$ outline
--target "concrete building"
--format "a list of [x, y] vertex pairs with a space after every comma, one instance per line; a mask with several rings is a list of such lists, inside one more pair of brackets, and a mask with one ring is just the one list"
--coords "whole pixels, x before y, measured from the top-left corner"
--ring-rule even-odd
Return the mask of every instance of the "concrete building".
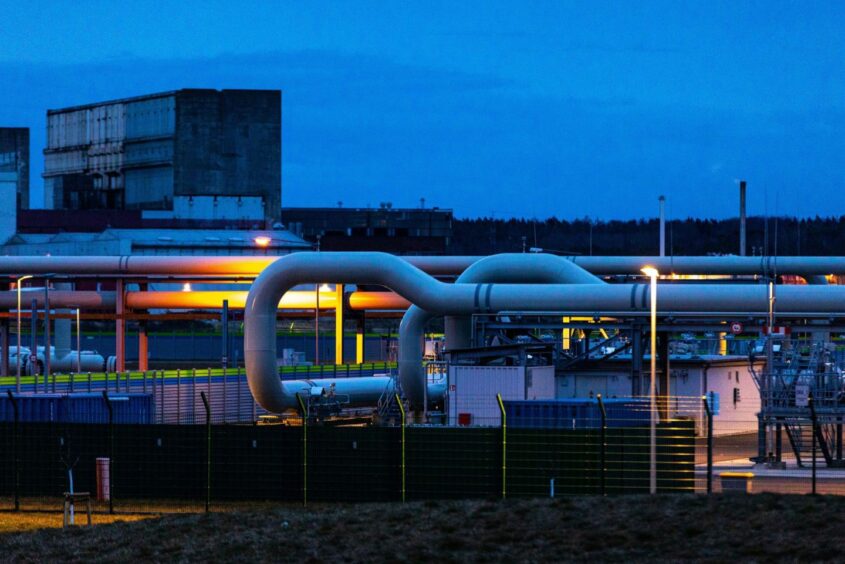
[[[0, 181], [7, 183], [14, 183], [14, 192], [16, 196], [18, 209], [29, 209], [29, 149], [30, 137], [28, 128], [20, 127], [0, 127]], [[3, 192], [3, 201], [8, 203], [10, 194]]]
[[381, 251], [399, 254], [445, 254], [452, 235], [452, 210], [435, 208], [394, 208], [387, 202], [376, 208], [285, 208], [283, 212], [284, 223], [291, 232], [313, 243], [319, 239], [321, 249], [328, 251]]
[[203, 90], [188, 89], [47, 111], [48, 141], [44, 154], [45, 207], [49, 209], [91, 210], [96, 209], [143, 210], [158, 219], [198, 219], [257, 220], [265, 223], [259, 228], [268, 228], [280, 220], [281, 192], [281, 92], [277, 90]]

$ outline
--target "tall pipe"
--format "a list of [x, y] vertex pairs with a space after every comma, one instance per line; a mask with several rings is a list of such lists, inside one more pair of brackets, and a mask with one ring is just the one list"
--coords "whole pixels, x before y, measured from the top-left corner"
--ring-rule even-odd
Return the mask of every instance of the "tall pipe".
[[661, 195], [659, 198], [659, 257], [665, 257], [665, 196]]
[[[455, 283], [511, 283], [515, 284], [536, 283], [559, 283], [604, 284], [599, 279], [563, 258], [547, 254], [501, 254], [487, 257], [473, 264], [458, 277]], [[434, 315], [416, 306], [411, 306], [404, 315], [399, 330], [399, 379], [406, 397], [414, 410], [423, 406], [426, 377], [422, 364], [425, 325]], [[446, 316], [446, 350], [470, 347], [472, 317], [463, 317]]]
[[740, 230], [739, 253], [740, 256], [746, 256], [746, 180], [741, 180], [739, 184], [739, 208]]
[[[295, 406], [295, 398], [286, 392], [279, 379], [276, 352], [276, 318], [278, 302], [285, 292], [296, 285], [328, 280], [337, 283], [377, 284], [388, 287], [420, 307], [434, 314], [454, 314], [491, 313], [517, 310], [600, 314], [604, 312], [622, 312], [639, 315], [649, 311], [648, 285], [638, 284], [601, 285], [589, 284], [554, 285], [482, 284], [448, 284], [438, 281], [394, 255], [373, 252], [355, 253], [296, 253], [279, 259], [262, 272], [253, 284], [248, 295], [244, 315], [244, 349], [249, 387], [256, 401], [268, 411], [279, 412]], [[662, 314], [705, 312], [709, 315], [732, 314], [762, 314], [768, 310], [767, 290], [763, 285], [667, 285], [662, 289], [660, 305]], [[787, 286], [779, 290], [778, 312], [784, 315], [794, 312], [841, 313], [845, 302], [845, 287]]]

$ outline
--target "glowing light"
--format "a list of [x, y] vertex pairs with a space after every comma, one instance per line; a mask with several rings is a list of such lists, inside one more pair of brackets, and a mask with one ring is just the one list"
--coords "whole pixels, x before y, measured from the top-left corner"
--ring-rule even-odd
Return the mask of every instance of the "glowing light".
[[645, 274], [650, 277], [655, 278], [659, 276], [659, 273], [656, 268], [650, 266], [646, 266], [641, 269], [641, 271]]
[[191, 292], [192, 290], [191, 284], [186, 282], [186, 283], [183, 284], [182, 292]]
[[270, 244], [271, 240], [271, 238], [266, 236], [257, 236], [252, 240], [256, 243], [255, 244], [261, 247], [266, 247]]
[[326, 283], [324, 283], [319, 287], [320, 292], [329, 292], [333, 291], [331, 287]]

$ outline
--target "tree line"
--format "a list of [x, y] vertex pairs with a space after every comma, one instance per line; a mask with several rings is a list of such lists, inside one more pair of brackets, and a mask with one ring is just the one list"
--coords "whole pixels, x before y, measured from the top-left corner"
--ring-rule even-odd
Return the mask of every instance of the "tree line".
[[[544, 220], [479, 218], [475, 219], [457, 219], [453, 220], [453, 233], [448, 250], [449, 254], [483, 255], [497, 253], [530, 251], [533, 247], [559, 254], [586, 255], [657, 255], [659, 251], [659, 223], [658, 219], [620, 221], [616, 220], [604, 221], [587, 218], [569, 221], [553, 218]], [[756, 217], [747, 218], [746, 255], [825, 256], [845, 254], [845, 216], [824, 218]], [[739, 218], [719, 219], [685, 219], [666, 221], [666, 255], [739, 254]]]

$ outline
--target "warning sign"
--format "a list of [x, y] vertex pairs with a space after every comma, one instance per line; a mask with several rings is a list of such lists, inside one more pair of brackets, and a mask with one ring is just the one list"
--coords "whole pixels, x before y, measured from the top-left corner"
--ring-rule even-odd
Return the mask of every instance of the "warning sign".
[[737, 335], [742, 333], [744, 328], [743, 327], [742, 323], [738, 322], [732, 322], [730, 325], [730, 330], [732, 334]]

